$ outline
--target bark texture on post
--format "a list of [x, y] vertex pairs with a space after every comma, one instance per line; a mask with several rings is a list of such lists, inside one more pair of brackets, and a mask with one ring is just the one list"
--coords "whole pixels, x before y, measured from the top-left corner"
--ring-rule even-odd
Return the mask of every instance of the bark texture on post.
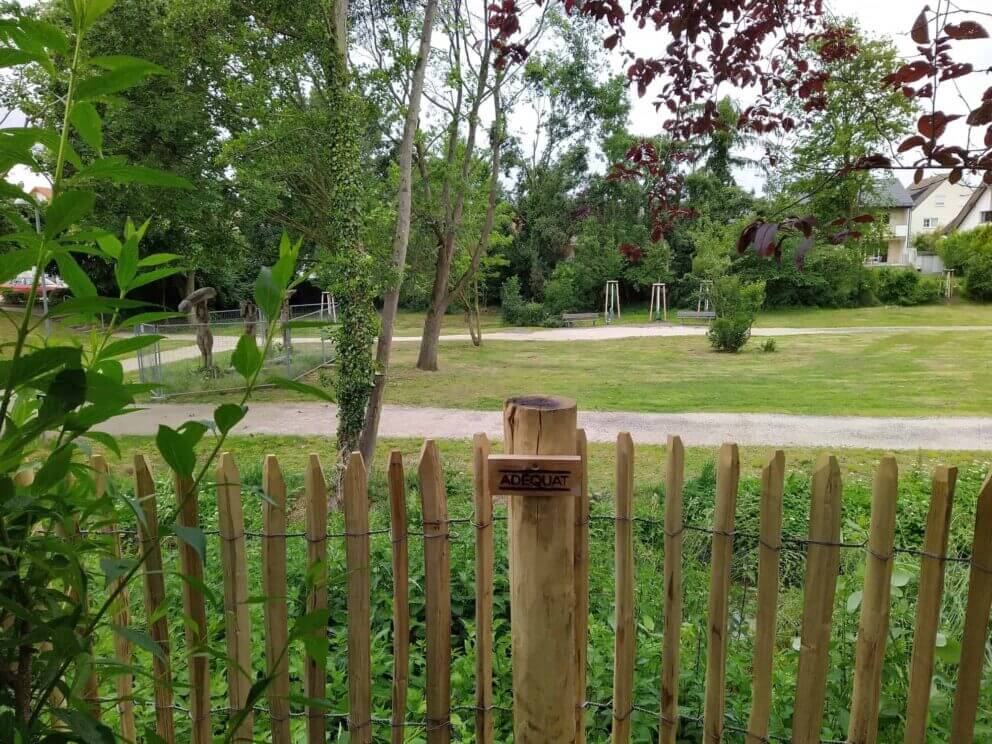
[[[512, 657], [514, 708], [514, 741], [518, 744], [573, 744], [576, 735], [575, 684], [574, 522], [576, 505], [573, 498], [542, 495], [510, 496], [509, 515]], [[504, 406], [504, 444], [507, 455], [577, 455], [577, 415], [575, 401], [557, 397], [525, 396], [507, 400]]]

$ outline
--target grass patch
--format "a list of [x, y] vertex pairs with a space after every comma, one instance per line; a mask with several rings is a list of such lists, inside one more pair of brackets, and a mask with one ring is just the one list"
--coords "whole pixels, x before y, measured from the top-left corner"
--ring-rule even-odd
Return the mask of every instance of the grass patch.
[[[601, 518], [591, 524], [589, 666], [588, 699], [606, 704], [611, 696], [614, 631], [612, 626], [613, 602], [612, 446], [594, 444], [589, 448], [594, 515]], [[636, 705], [657, 711], [662, 628], [663, 538], [660, 526], [639, 522], [635, 528], [636, 582]], [[858, 613], [852, 597], [863, 585], [864, 552], [844, 551], [834, 613], [824, 737], [843, 739], [850, 697]], [[701, 715], [706, 651], [705, 624], [710, 542], [703, 534], [687, 533], [684, 550], [684, 610], [680, 704], [685, 715]], [[899, 556], [883, 684], [879, 741], [900, 741], [916, 598], [918, 561]], [[735, 545], [728, 650], [727, 708], [733, 722], [746, 721], [749, 706], [754, 607], [755, 546], [743, 539]], [[294, 503], [301, 493], [304, 458], [313, 448], [323, 452], [328, 470], [333, 444], [325, 440], [251, 436], [230, 442], [242, 473], [247, 530], [261, 530], [261, 501], [257, 491], [264, 452], [278, 453], [290, 489], [290, 531], [302, 530], [302, 511]], [[454, 527], [451, 554], [453, 634], [452, 706], [472, 706], [474, 698], [474, 538], [470, 526]], [[774, 667], [773, 735], [789, 735], [798, 656], [794, 646], [801, 620], [804, 558], [801, 551], [784, 551]], [[934, 741], [946, 741], [968, 575], [963, 565], [949, 564], [940, 632], [948, 639], [939, 650], [929, 728]], [[372, 537], [373, 704], [376, 717], [388, 715], [391, 671], [391, 583], [389, 535]], [[335, 712], [347, 711], [345, 568], [343, 541], [329, 541], [329, 702]], [[899, 456], [902, 473], [896, 544], [913, 548], [920, 544], [928, 503], [930, 467], [940, 458], [938, 453]], [[844, 541], [862, 542], [869, 522], [870, 472], [880, 453], [868, 451], [844, 451]], [[511, 705], [509, 654], [510, 627], [505, 529], [496, 529], [495, 614], [495, 705]], [[409, 720], [424, 719], [424, 616], [422, 540], [410, 540], [412, 647]], [[978, 485], [991, 464], [984, 458], [957, 453], [961, 471], [951, 530], [950, 553], [968, 554]], [[370, 481], [373, 530], [389, 523], [382, 463], [388, 448], [399, 447], [407, 459], [409, 520], [414, 534], [420, 517], [414, 459], [420, 443], [412, 440], [383, 441]], [[689, 449], [684, 518], [691, 524], [711, 525], [714, 488], [713, 449]], [[657, 520], [662, 517], [661, 469], [665, 448], [647, 445], [636, 449], [635, 514]], [[810, 450], [789, 450], [784, 523], [787, 534], [803, 535], [807, 528]], [[461, 518], [471, 515], [470, 442], [442, 442], [450, 517]], [[736, 514], [737, 530], [754, 531], [757, 525], [759, 485], [754, 472], [768, 450], [747, 448]], [[223, 646], [223, 622], [217, 537], [208, 537], [205, 583], [211, 593], [207, 615], [212, 646]], [[305, 540], [288, 540], [288, 593], [291, 618], [301, 615], [305, 592]], [[174, 545], [165, 549], [170, 629], [174, 640], [182, 635], [182, 581], [172, 573], [179, 567]], [[978, 734], [981, 741], [992, 729], [992, 672], [987, 667], [982, 686]], [[254, 669], [265, 668], [261, 602], [251, 604]], [[610, 714], [590, 709], [586, 720], [589, 742], [609, 741]], [[260, 544], [254, 539], [248, 542], [249, 595], [261, 595]], [[657, 741], [657, 714], [637, 714], [633, 719], [634, 742]], [[471, 740], [472, 714], [467, 710], [452, 717], [454, 740]], [[217, 526], [211, 489], [205, 488], [200, 504], [202, 525], [209, 530]], [[210, 660], [216, 700], [226, 700], [221, 653]], [[161, 467], [156, 472], [162, 510], [174, 504], [170, 483]], [[131, 591], [133, 622], [141, 628], [147, 617], [137, 585]], [[187, 662], [182, 643], [175, 644], [174, 679], [185, 680]], [[679, 741], [702, 743], [699, 726], [684, 720]], [[496, 740], [512, 740], [510, 716], [498, 714]], [[303, 649], [293, 647], [289, 665], [298, 688]], [[149, 438], [124, 438], [125, 451], [153, 449]], [[137, 699], [152, 700], [150, 680], [136, 679]], [[344, 720], [332, 719], [331, 741], [344, 741]], [[343, 531], [340, 512], [333, 512], [329, 527], [332, 533]], [[178, 717], [178, 740], [188, 739], [188, 720]], [[269, 721], [258, 715], [255, 736], [263, 739]], [[153, 722], [151, 707], [138, 706], [142, 724]], [[115, 467], [124, 492], [130, 485], [120, 464]], [[99, 651], [112, 655], [110, 637], [101, 639]], [[302, 719], [293, 718], [294, 736], [302, 737]], [[423, 741], [421, 730], [410, 729], [410, 741]], [[147, 653], [137, 650], [138, 662], [151, 666]], [[379, 728], [376, 741], [388, 738], [388, 727]], [[111, 695], [112, 679], [101, 692]]]
[[[526, 391], [565, 395], [580, 400], [585, 410], [656, 412], [710, 411], [715, 412], [776, 412], [796, 414], [894, 416], [941, 415], [989, 415], [989, 381], [992, 370], [992, 332], [959, 334], [930, 331], [863, 335], [782, 337], [774, 354], [764, 354], [753, 340], [740, 354], [719, 354], [711, 351], [704, 337], [652, 338], [581, 342], [484, 342], [481, 348], [454, 342], [441, 345], [439, 372], [425, 373], [415, 369], [417, 345], [398, 345], [393, 352], [387, 403], [487, 410], [498, 408], [506, 397]], [[294, 399], [285, 392], [261, 392], [258, 399]], [[331, 383], [328, 374], [313, 382]]]

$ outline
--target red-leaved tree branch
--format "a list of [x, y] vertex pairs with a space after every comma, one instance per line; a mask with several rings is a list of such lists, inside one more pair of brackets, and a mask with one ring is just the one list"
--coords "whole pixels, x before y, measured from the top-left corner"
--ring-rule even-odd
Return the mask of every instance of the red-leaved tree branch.
[[[737, 127], [761, 135], [787, 134], [804, 125], [775, 104], [785, 97], [801, 101], [803, 112], [811, 115], [827, 106], [825, 88], [830, 79], [829, 64], [855, 56], [859, 50], [853, 32], [825, 15], [822, 0], [631, 0], [627, 7], [618, 0], [563, 0], [566, 11], [594, 18], [606, 25], [605, 47], [619, 51], [627, 61], [626, 76], [641, 96], [656, 88], [655, 107], [664, 116], [661, 126], [668, 139], [666, 152], [647, 140], [629, 149], [623, 162], [615, 164], [611, 178], [645, 180], [654, 228], [652, 238], [657, 241], [677, 220], [695, 217], [694, 211], [681, 206], [683, 183], [680, 167], [693, 157], [694, 141], [723, 126], [716, 111], [722, 85], [754, 92], [754, 102], [741, 112]], [[950, 0], [938, 0], [935, 7], [924, 6], [910, 32], [918, 53], [893, 73], [878, 81], [879, 87], [894, 87], [925, 105], [915, 134], [892, 147], [906, 162], [878, 153], [839, 165], [827, 179], [840, 178], [855, 170], [915, 169], [917, 183], [927, 168], [949, 169], [952, 182], [958, 182], [966, 173], [977, 174], [992, 185], [992, 86], [985, 91], [980, 101], [968, 103], [959, 93], [958, 79], [978, 75], [992, 79], [992, 68], [978, 68], [953, 56], [958, 44], [987, 43], [988, 34], [978, 18], [990, 14], [960, 8]], [[800, 237], [795, 259], [800, 263], [818, 238], [834, 244], [861, 237], [859, 226], [873, 219], [863, 214], [821, 225], [815, 217], [787, 215], [751, 223], [740, 237], [737, 248], [743, 252], [753, 247], [759, 255], [781, 257], [784, 241]], [[504, 0], [489, 6], [498, 64], [525, 59], [528, 50], [514, 40], [520, 29], [519, 7], [515, 0]], [[656, 56], [642, 57], [625, 48], [626, 28], [631, 21], [641, 28], [651, 28], [670, 39]], [[949, 112], [937, 107], [939, 89], [953, 85], [956, 110]], [[964, 118], [964, 141], [945, 142], [949, 124]], [[940, 94], [940, 103], [953, 100]]]

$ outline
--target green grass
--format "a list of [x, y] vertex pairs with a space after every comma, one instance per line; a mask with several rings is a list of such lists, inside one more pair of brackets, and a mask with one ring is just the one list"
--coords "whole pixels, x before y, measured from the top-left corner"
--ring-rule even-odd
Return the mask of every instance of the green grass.
[[[579, 401], [583, 409], [650, 412], [772, 412], [831, 415], [988, 415], [992, 374], [992, 332], [959, 333], [932, 331], [876, 334], [798, 336], [778, 338], [777, 353], [763, 353], [754, 339], [737, 355], [714, 353], [704, 337], [631, 339], [617, 341], [524, 343], [487, 341], [480, 349], [459, 341], [441, 344], [440, 371], [426, 374], [415, 369], [417, 345], [401, 344], [394, 349], [387, 403], [493, 410], [507, 397], [525, 392], [566, 395]], [[285, 399], [288, 394], [262, 392], [259, 399]], [[310, 381], [330, 385], [330, 372]]]
[[[657, 711], [663, 619], [663, 537], [656, 521], [662, 517], [661, 471], [664, 447], [638, 446], [636, 452], [635, 481], [635, 562], [636, 652], [634, 704]], [[590, 528], [589, 700], [607, 704], [611, 696], [613, 653], [613, 594], [612, 447], [592, 444], [590, 458], [593, 521]], [[415, 460], [420, 443], [412, 440], [383, 441], [370, 478], [371, 529], [388, 526], [389, 513], [381, 464], [386, 450], [398, 446], [407, 460], [412, 636], [409, 719], [424, 719], [424, 620], [423, 559]], [[684, 612], [681, 639], [680, 707], [686, 716], [702, 714], [706, 648], [705, 619], [709, 573], [709, 537], [688, 531], [683, 550]], [[823, 736], [842, 740], [850, 698], [858, 612], [854, 597], [863, 584], [864, 550], [844, 550], [835, 604]], [[313, 449], [321, 452], [329, 472], [333, 443], [320, 439], [249, 437], [230, 442], [242, 474], [246, 528], [250, 533], [262, 530], [262, 501], [257, 491], [264, 453], [277, 453], [289, 488], [287, 532], [302, 530], [301, 488], [304, 457]], [[917, 590], [918, 558], [898, 555], [882, 694], [880, 741], [900, 741]], [[743, 537], [735, 541], [727, 654], [727, 707], [732, 721], [746, 721], [749, 703], [757, 546]], [[474, 698], [474, 541], [470, 524], [451, 529], [452, 653], [452, 706], [472, 706]], [[804, 554], [789, 546], [783, 551], [774, 662], [773, 735], [789, 735], [798, 655], [793, 648], [801, 625]], [[929, 741], [946, 742], [968, 579], [965, 565], [948, 564], [940, 632], [947, 640], [937, 652]], [[390, 535], [375, 535], [371, 539], [373, 703], [376, 717], [388, 716], [392, 659]], [[347, 710], [345, 566], [342, 539], [328, 541], [330, 621], [328, 698], [331, 711]], [[900, 504], [897, 513], [896, 544], [905, 547], [919, 547], [927, 511], [930, 469], [940, 454], [900, 455]], [[863, 542], [870, 511], [870, 472], [880, 453], [850, 450], [841, 454], [844, 473], [842, 541]], [[509, 617], [505, 528], [495, 530], [495, 705], [510, 706]], [[949, 554], [966, 554], [970, 548], [977, 490], [991, 463], [980, 455], [954, 454], [961, 468], [951, 525]], [[222, 663], [224, 637], [218, 538], [207, 537], [205, 585], [209, 593], [207, 617], [212, 650], [212, 692], [219, 707], [227, 697]], [[684, 519], [691, 525], [712, 525], [714, 449], [692, 448], [688, 453]], [[783, 529], [790, 535], [806, 534], [811, 450], [788, 450]], [[450, 517], [471, 518], [470, 442], [460, 441], [441, 444]], [[743, 472], [736, 511], [736, 529], [744, 533], [756, 531], [760, 499], [755, 468], [768, 451], [750, 448], [742, 453]], [[290, 624], [301, 614], [306, 583], [304, 539], [287, 539]], [[175, 640], [183, 634], [181, 589], [175, 546], [168, 541], [164, 551], [170, 631]], [[986, 667], [981, 690], [978, 741], [992, 733], [992, 669]], [[253, 667], [257, 671], [265, 667], [261, 600], [251, 603]], [[248, 540], [246, 568], [250, 597], [260, 597], [260, 540]], [[586, 719], [589, 742], [609, 741], [609, 714], [590, 710]], [[633, 742], [657, 741], [657, 714], [635, 714]], [[200, 498], [201, 524], [208, 530], [217, 528], [213, 492], [207, 485]], [[453, 741], [471, 741], [472, 713], [466, 710], [453, 717]], [[157, 466], [160, 510], [175, 504], [168, 476]], [[138, 586], [131, 590], [133, 626], [141, 628], [147, 616]], [[183, 643], [174, 644], [174, 679], [185, 681], [187, 660]], [[289, 654], [295, 692], [302, 666], [302, 649], [295, 643]], [[680, 732], [681, 742], [702, 743], [699, 727], [685, 721]], [[124, 438], [125, 452], [154, 449], [149, 438]], [[498, 713], [496, 741], [510, 741], [510, 717]], [[150, 680], [136, 678], [137, 699], [152, 700]], [[255, 738], [264, 739], [268, 721], [261, 713], [256, 719]], [[188, 718], [178, 715], [178, 740], [188, 740]], [[343, 532], [341, 513], [332, 511], [329, 532]], [[153, 721], [151, 707], [138, 706], [142, 724]], [[115, 462], [123, 492], [129, 489], [128, 474]], [[335, 718], [330, 741], [346, 741]], [[136, 648], [138, 664], [150, 666], [149, 654]], [[411, 728], [408, 741], [423, 742], [422, 731]], [[112, 655], [109, 633], [97, 650]], [[302, 738], [302, 719], [293, 718], [294, 736]], [[377, 727], [376, 741], [388, 739], [388, 727]], [[111, 695], [113, 682], [108, 677], [100, 693]]]

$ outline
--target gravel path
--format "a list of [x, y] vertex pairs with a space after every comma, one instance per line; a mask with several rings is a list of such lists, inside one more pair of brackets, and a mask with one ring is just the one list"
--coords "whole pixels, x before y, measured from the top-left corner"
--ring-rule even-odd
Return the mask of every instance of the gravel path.
[[[966, 417], [914, 418], [880, 417], [838, 417], [771, 414], [581, 412], [579, 418], [591, 441], [612, 442], [620, 431], [630, 431], [636, 442], [663, 444], [669, 434], [680, 434], [687, 445], [713, 446], [729, 440], [744, 445], [865, 448], [895, 450], [992, 450], [992, 418]], [[379, 433], [384, 437], [464, 439], [483, 431], [493, 438], [502, 438], [501, 412], [394, 406], [385, 406]], [[234, 433], [238, 435], [263, 434], [297, 436], [332, 436], [336, 427], [336, 408], [330, 404], [298, 403], [255, 403]], [[172, 403], [155, 405], [109, 422], [102, 429], [118, 435], [154, 435], [160, 422], [174, 427], [189, 419], [211, 419], [213, 405]]]

